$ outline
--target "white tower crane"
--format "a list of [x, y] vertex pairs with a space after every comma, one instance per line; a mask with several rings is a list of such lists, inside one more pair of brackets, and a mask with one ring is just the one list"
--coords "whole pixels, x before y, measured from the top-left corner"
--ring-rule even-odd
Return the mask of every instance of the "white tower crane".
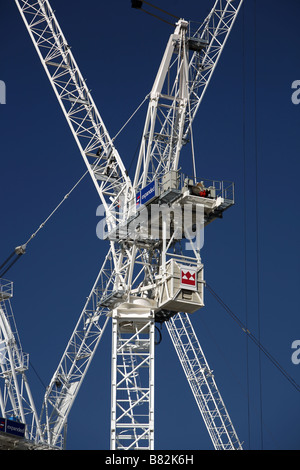
[[[204, 306], [204, 285], [203, 266], [200, 255], [201, 241], [196, 230], [217, 218], [235, 202], [233, 184], [226, 185], [222, 182], [200, 180], [196, 176], [195, 163], [193, 177], [185, 176], [178, 167], [182, 148], [191, 138], [193, 121], [242, 4], [242, 0], [216, 0], [208, 16], [196, 30], [192, 32], [190, 23], [181, 18], [176, 24], [175, 31], [171, 34], [149, 97], [149, 102], [135, 176], [132, 182], [103, 122], [48, 0], [15, 0], [18, 8], [78, 146], [101, 200], [106, 216], [106, 228], [103, 232], [110, 243], [110, 247], [65, 351], [45, 394], [41, 416], [37, 417], [24, 372], [24, 368], [20, 369], [29, 399], [31, 419], [34, 424], [27, 439], [37, 445], [62, 448], [67, 418], [108, 322], [112, 319], [111, 445], [111, 449], [154, 449], [154, 397], [155, 323], [165, 323], [215, 449], [242, 449], [241, 445], [190, 320], [190, 315]], [[9, 345], [13, 336], [8, 315], [2, 306], [0, 329], [0, 358], [6, 356], [0, 363], [7, 391], [0, 395], [1, 412], [6, 417], [6, 396], [14, 404], [14, 413], [22, 423], [27, 423], [25, 413], [18, 410], [25, 394], [17, 388], [13, 373], [19, 371]], [[19, 345], [15, 350], [19, 361], [23, 354]]]

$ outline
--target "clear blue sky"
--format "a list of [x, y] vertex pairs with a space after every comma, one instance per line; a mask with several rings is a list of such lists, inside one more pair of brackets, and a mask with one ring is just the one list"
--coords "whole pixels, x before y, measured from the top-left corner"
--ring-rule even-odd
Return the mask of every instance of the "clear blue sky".
[[[261, 342], [296, 381], [300, 384], [300, 366], [293, 365], [291, 343], [300, 338], [299, 293], [299, 147], [300, 107], [292, 104], [291, 82], [300, 79], [299, 51], [300, 47], [299, 21], [300, 7], [298, 0], [261, 0], [257, 2], [257, 127], [259, 264], [257, 269], [254, 103], [254, 0], [245, 0], [245, 28], [240, 14], [197, 116], [194, 128], [198, 173], [204, 177], [234, 181], [236, 185], [236, 205], [206, 229], [202, 255], [207, 281], [244, 323], [248, 312], [248, 327], [256, 337], [260, 334]], [[84, 164], [13, 0], [2, 0], [0, 23], [0, 79], [6, 82], [8, 104], [0, 106], [1, 209], [0, 262], [8, 256], [14, 247], [25, 242], [85, 171]], [[98, 196], [88, 177], [28, 248], [28, 252], [8, 274], [15, 284], [13, 307], [24, 351], [30, 353], [31, 361], [44, 383], [48, 384], [72, 332], [104, 258], [108, 246], [96, 238]], [[51, 0], [58, 19], [110, 133], [113, 137], [150, 90], [171, 30], [168, 25], [130, 8], [130, 0], [102, 1]], [[193, 324], [239, 436], [246, 449], [300, 449], [300, 394], [262, 354], [261, 359], [262, 377], [259, 381], [259, 357], [257, 348], [249, 342], [247, 367], [247, 338], [206, 290], [206, 307], [192, 317]], [[212, 449], [211, 443], [168, 336], [164, 327], [162, 343], [156, 348], [156, 449]], [[111, 333], [109, 328], [105, 334], [69, 418], [68, 449], [108, 449], [110, 417], [110, 363]], [[160, 0], [160, 7], [188, 20], [202, 21], [212, 6], [214, 0]], [[145, 106], [116, 142], [125, 164], [129, 165], [136, 150], [146, 110]], [[31, 370], [29, 378], [38, 411], [44, 394], [43, 388]], [[243, 89], [246, 93], [245, 114], [243, 110]], [[246, 129], [244, 158], [243, 121]], [[243, 61], [243, 33], [245, 38], [245, 61]], [[249, 395], [247, 391], [247, 369], [249, 374]]]

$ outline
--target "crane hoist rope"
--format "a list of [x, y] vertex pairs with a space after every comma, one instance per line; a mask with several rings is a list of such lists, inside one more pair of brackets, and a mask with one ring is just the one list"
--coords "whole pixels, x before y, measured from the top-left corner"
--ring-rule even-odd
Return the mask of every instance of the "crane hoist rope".
[[46, 224], [58, 210], [63, 203], [71, 194], [76, 188], [84, 178], [87, 175], [88, 171], [86, 171], [75, 184], [71, 189], [63, 198], [59, 203], [51, 212], [47, 217], [32, 234], [27, 241], [23, 245], [17, 246], [9, 256], [0, 267], [0, 278], [3, 278], [4, 276], [21, 257], [23, 255], [26, 253], [26, 249], [28, 245], [36, 236], [39, 232]]
[[181, 18], [159, 7], [152, 4], [153, 3], [148, 2], [145, 0], [143, 0], [142, 3], [146, 3], [145, 4], [154, 8], [174, 18], [178, 20]]
[[205, 285], [206, 287], [214, 297], [238, 325], [241, 329], [265, 355], [285, 377], [293, 386], [300, 393], [300, 386], [288, 373], [262, 344], [259, 339], [255, 337], [255, 336], [241, 320], [237, 316], [212, 288], [206, 281]]
[[[70, 190], [63, 198], [59, 203], [51, 212], [47, 217], [32, 234], [27, 241], [23, 245], [17, 246], [9, 256], [3, 263], [0, 267], [0, 278], [4, 277], [4, 276], [22, 256], [26, 253], [26, 249], [28, 245], [32, 240], [46, 224], [58, 210], [61, 206], [81, 182], [85, 177], [88, 173], [88, 169], [79, 179]], [[149, 93], [145, 97], [135, 110], [123, 125], [113, 138], [112, 141], [115, 141], [117, 138], [133, 118], [143, 105], [149, 97]]]
[[38, 233], [41, 230], [57, 211], [60, 207], [76, 188], [84, 178], [87, 175], [88, 171], [86, 171], [75, 184], [71, 189], [63, 198], [59, 203], [48, 216], [37, 229], [30, 237], [25, 244], [26, 247], [29, 243]]

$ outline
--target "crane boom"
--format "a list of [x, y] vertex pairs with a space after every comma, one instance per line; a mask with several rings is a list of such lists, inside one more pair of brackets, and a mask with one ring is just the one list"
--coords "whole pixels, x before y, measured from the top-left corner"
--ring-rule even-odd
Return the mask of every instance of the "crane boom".
[[175, 32], [171, 35], [150, 95], [148, 109], [134, 182], [133, 184], [136, 191], [155, 179], [160, 181], [164, 174], [171, 170], [177, 170], [182, 146], [188, 142], [193, 122], [230, 33], [243, 2], [243, 0], [216, 0], [211, 11], [200, 27], [193, 32], [191, 30], [191, 24], [181, 19], [176, 26]]
[[[107, 212], [116, 205], [119, 196], [128, 197], [131, 190], [131, 183], [121, 158], [115, 147], [102, 119], [73, 55], [70, 47], [62, 31], [48, 0], [15, 0], [17, 6], [51, 84], [75, 139], [88, 170]], [[109, 198], [113, 198], [113, 203]]]

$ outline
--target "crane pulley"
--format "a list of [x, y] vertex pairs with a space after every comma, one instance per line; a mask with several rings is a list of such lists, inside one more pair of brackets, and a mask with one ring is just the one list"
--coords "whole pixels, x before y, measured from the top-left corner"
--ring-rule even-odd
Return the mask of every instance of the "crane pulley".
[[20, 257], [26, 253], [26, 245], [20, 245], [22, 246], [17, 246], [7, 259], [2, 264], [0, 267], [0, 278], [3, 278], [6, 274], [11, 268], [20, 258]]
[[[223, 402], [191, 323], [189, 314], [204, 306], [203, 286], [204, 280], [199, 244], [191, 237], [178, 235], [181, 227], [175, 214], [182, 214], [188, 205], [191, 209], [187, 232], [192, 233], [195, 219], [201, 207], [203, 226], [217, 218], [234, 203], [233, 184], [226, 188], [223, 182], [209, 182], [185, 175], [178, 169], [182, 148], [190, 141], [194, 119], [242, 4], [242, 0], [216, 0], [207, 18], [193, 32], [188, 21], [177, 18], [174, 32], [170, 36], [151, 91], [135, 175], [132, 181], [102, 119], [48, 0], [15, 0], [17, 6], [79, 149], [85, 164], [105, 209], [110, 247], [60, 362], [45, 393], [41, 415], [37, 420], [32, 399], [30, 409], [34, 417], [34, 424], [29, 439], [39, 445], [59, 448], [64, 446], [64, 435], [67, 418], [108, 323], [112, 320], [111, 449], [154, 449], [154, 374], [155, 322], [166, 322], [167, 328], [215, 449], [241, 449], [242, 447]], [[2, 336], [0, 342], [1, 380], [9, 374], [4, 365], [7, 360], [25, 381], [25, 370], [19, 370], [8, 337], [3, 333], [8, 316], [2, 307]], [[1, 414], [5, 417], [10, 406], [26, 422], [26, 416], [15, 398], [17, 380], [10, 380], [0, 395]], [[169, 233], [166, 217], [160, 215], [164, 205], [171, 208]], [[141, 9], [145, 1], [132, 1], [132, 8]], [[135, 229], [129, 234], [123, 232], [129, 221]], [[144, 233], [146, 226], [156, 230], [155, 234]], [[10, 297], [2, 297], [0, 303], [3, 307]], [[188, 239], [190, 254], [183, 247]], [[21, 255], [22, 247], [14, 255]]]

